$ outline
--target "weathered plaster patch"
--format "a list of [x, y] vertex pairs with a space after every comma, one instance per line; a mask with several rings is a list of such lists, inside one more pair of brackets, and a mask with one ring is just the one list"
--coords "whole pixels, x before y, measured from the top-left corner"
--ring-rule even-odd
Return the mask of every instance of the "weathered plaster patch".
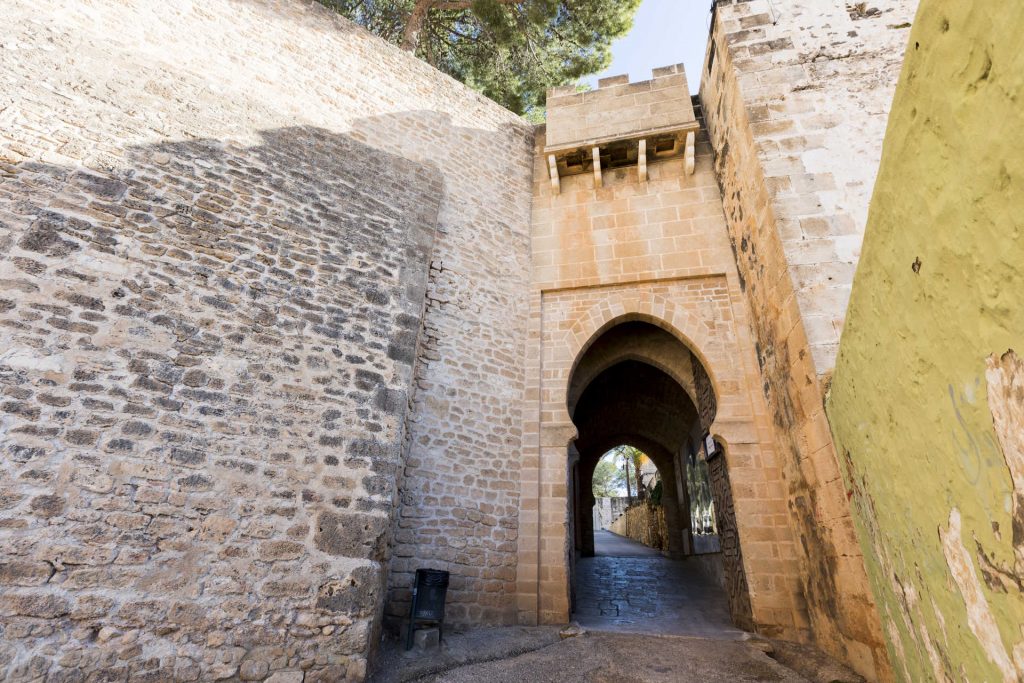
[[[911, 653], [924, 653], [935, 680], [944, 683], [951, 683], [950, 664], [945, 654], [948, 650], [948, 642], [938, 649], [926, 624], [914, 578], [900, 578], [906, 564], [902, 557], [891, 557], [882, 543], [874, 501], [868, 493], [865, 477], [857, 477], [850, 451], [844, 451], [844, 463], [851, 496], [862, 522], [870, 530], [866, 537], [871, 539], [874, 561], [878, 563], [882, 575], [890, 578], [895, 604], [882, 606], [886, 631], [892, 649], [893, 661], [898, 662], [903, 675], [902, 680], [915, 681], [909, 670], [907, 651], [903, 643], [902, 632], [907, 635]], [[944, 622], [940, 617], [939, 621], [944, 638], [948, 641]], [[938, 609], [932, 600], [933, 609]], [[922, 581], [919, 575], [915, 581]], [[902, 568], [897, 571], [897, 564]]]
[[998, 357], [994, 354], [987, 359], [988, 400], [996, 435], [1013, 483], [1012, 511], [1013, 543], [1018, 581], [1024, 567], [1024, 362], [1012, 349]]
[[1000, 635], [998, 627], [982, 588], [969, 553], [962, 541], [962, 528], [960, 511], [954, 507], [950, 513], [949, 524], [946, 530], [939, 529], [939, 534], [948, 567], [965, 602], [969, 626], [981, 645], [987, 657], [999, 668], [1005, 683], [1014, 683], [1024, 676], [1024, 660], [1019, 656], [1022, 651], [1019, 645], [1015, 648], [1016, 664], [1007, 652]]
[[1007, 593], [1012, 587], [1022, 591], [1023, 586], [1020, 577], [1015, 574], [1013, 570], [990, 557], [979, 540], [975, 536], [975, 541], [979, 566], [984, 580], [989, 589], [995, 592]]
[[[1012, 355], [985, 358], [1018, 344], [1024, 321], [1018, 299], [1024, 277], [1018, 228], [1021, 196], [1013, 181], [1000, 190], [1006, 176], [1020, 177], [1022, 161], [1006, 151], [1005, 140], [1024, 129], [1018, 103], [1024, 88], [1024, 58], [1017, 46], [1024, 9], [994, 15], [977, 6], [952, 0], [928, 0], [921, 5], [891, 115], [881, 164], [827, 411], [840, 453], [849, 453], [844, 472], [863, 546], [876, 599], [891, 621], [886, 623], [891, 656], [900, 678], [911, 682], [941, 680], [986, 681], [1021, 680], [1019, 627], [1024, 621], [1021, 562], [1022, 517], [1022, 399], [1020, 366]], [[969, 86], [985, 70], [983, 48], [991, 54], [993, 65], [987, 81], [972, 90]], [[971, 53], [976, 56], [977, 70], [963, 68]]]

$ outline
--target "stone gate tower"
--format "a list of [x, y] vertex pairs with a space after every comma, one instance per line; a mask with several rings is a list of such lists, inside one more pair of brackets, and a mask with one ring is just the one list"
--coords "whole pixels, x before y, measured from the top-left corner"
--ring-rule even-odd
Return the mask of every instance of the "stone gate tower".
[[[599, 458], [619, 442], [634, 444], [650, 455], [670, 485], [664, 502], [677, 555], [692, 555], [688, 506], [684, 506], [686, 459], [709, 431], [726, 445], [736, 500], [725, 485], [718, 503], [723, 535], [731, 538], [723, 561], [737, 621], [799, 638], [807, 623], [799, 602], [798, 567], [786, 517], [784, 486], [776, 462], [740, 285], [733, 258], [707, 136], [680, 65], [656, 70], [651, 80], [630, 83], [627, 76], [602, 80], [595, 91], [555, 90], [548, 96], [548, 127], [538, 139], [534, 179], [530, 345], [537, 360], [528, 367], [527, 392], [538, 396], [536, 407], [526, 407], [519, 576], [520, 618], [553, 622], [567, 619], [572, 581], [553, 567], [571, 571], [574, 544], [584, 550], [590, 537], [590, 477]], [[638, 386], [636, 396], [621, 397], [625, 385], [612, 375], [624, 362], [641, 363], [632, 373], [649, 373], [651, 385], [669, 377], [686, 391], [672, 405]], [[766, 539], [772, 543], [735, 543], [737, 523], [751, 539]], [[574, 532], [564, 544], [567, 504]], [[614, 383], [603, 395], [594, 392], [605, 380]], [[569, 487], [565, 488], [568, 447]]]

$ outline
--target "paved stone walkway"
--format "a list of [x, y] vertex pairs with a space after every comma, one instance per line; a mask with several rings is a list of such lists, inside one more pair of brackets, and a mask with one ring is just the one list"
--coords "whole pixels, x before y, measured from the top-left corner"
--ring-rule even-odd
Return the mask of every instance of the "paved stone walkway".
[[630, 539], [606, 530], [594, 530], [595, 556], [622, 557], [662, 557], [661, 552]]
[[448, 635], [440, 647], [432, 651], [405, 651], [401, 639], [386, 640], [371, 683], [629, 683], [810, 683], [814, 681], [864, 683], [863, 679], [810, 647], [749, 636], [731, 625], [724, 591], [702, 577], [694, 561], [672, 561], [650, 548], [608, 532], [596, 532], [594, 558], [582, 558], [577, 565], [577, 621], [588, 630], [583, 635], [561, 640], [562, 626], [516, 627], [481, 629]]
[[811, 647], [756, 638], [746, 641], [628, 633], [590, 632], [563, 641], [559, 638], [560, 626], [484, 628], [447, 635], [440, 648], [424, 652], [414, 649], [407, 652], [401, 639], [385, 639], [370, 682], [377, 683], [763, 683], [773, 681], [777, 683], [865, 683], [863, 679]]
[[589, 633], [584, 636], [570, 639], [539, 650], [500, 660], [460, 667], [437, 675], [413, 679], [423, 683], [600, 683], [808, 683], [808, 679], [774, 661], [750, 645], [744, 642], [616, 633]]
[[693, 636], [723, 639], [740, 639], [744, 633], [732, 625], [728, 611], [727, 596], [720, 587], [706, 579], [694, 562], [669, 560], [657, 551], [606, 531], [595, 532], [595, 558], [580, 558], [576, 566], [576, 608], [574, 619], [590, 630]]

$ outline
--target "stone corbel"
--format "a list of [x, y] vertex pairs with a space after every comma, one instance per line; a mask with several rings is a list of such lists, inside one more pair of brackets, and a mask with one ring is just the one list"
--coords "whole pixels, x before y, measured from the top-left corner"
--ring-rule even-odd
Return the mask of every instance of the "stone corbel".
[[639, 182], [643, 183], [647, 181], [648, 177], [647, 170], [647, 158], [646, 139], [642, 139], [639, 141], [638, 152], [638, 176]]
[[602, 172], [600, 158], [600, 148], [596, 146], [592, 148], [593, 168], [595, 183], [595, 189], [602, 187]]
[[548, 156], [548, 164], [551, 187], [553, 194], [557, 195], [560, 194], [560, 180], [556, 157], [553, 153]]
[[693, 175], [695, 168], [695, 133], [691, 131], [687, 133], [685, 145], [685, 153], [684, 157], [685, 171], [686, 175]]

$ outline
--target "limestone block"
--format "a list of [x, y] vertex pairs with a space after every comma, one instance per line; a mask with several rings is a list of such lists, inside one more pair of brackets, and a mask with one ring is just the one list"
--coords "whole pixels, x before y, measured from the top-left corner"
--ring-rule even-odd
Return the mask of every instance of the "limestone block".
[[268, 683], [303, 683], [303, 677], [304, 675], [302, 671], [277, 671], [264, 680]]
[[695, 119], [685, 74], [681, 64], [656, 70], [653, 80], [630, 83], [628, 75], [601, 79], [598, 89], [584, 93], [562, 94], [548, 99], [546, 134], [549, 148], [561, 148], [614, 139], [636, 137], [646, 130], [681, 128], [694, 125]]
[[329, 554], [345, 557], [369, 557], [377, 560], [382, 559], [385, 546], [385, 534], [387, 527], [387, 518], [379, 515], [372, 515], [361, 513], [342, 513], [324, 512], [318, 517], [315, 537], [316, 547]]

